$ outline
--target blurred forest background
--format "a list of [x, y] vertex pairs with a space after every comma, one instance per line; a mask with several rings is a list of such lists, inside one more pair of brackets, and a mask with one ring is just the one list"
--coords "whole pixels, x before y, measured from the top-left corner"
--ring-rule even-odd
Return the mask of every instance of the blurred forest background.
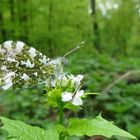
[[[0, 0], [0, 41], [1, 43], [7, 40], [20, 40], [25, 42], [29, 45], [34, 47], [48, 56], [54, 58], [63, 55], [76, 45], [82, 41], [87, 42], [78, 51], [68, 57], [68, 64], [65, 68], [72, 73], [77, 74], [84, 74], [86, 78], [84, 87], [83, 88], [88, 91], [93, 91], [102, 93], [102, 95], [94, 97], [90, 97], [85, 102], [83, 107], [85, 111], [84, 112], [80, 111], [77, 113], [66, 112], [66, 116], [92, 117], [97, 116], [102, 110], [102, 114], [106, 119], [114, 121], [115, 124], [140, 138], [140, 59], [140, 0]], [[34, 125], [38, 125], [42, 127], [49, 127], [54, 124], [47, 124], [47, 120], [55, 119], [55, 112], [47, 111], [42, 104], [44, 101], [43, 90], [40, 86], [35, 88], [15, 91], [0, 92], [0, 114], [14, 119], [19, 119]], [[0, 135], [0, 139], [4, 140], [4, 138]], [[71, 140], [79, 140], [78, 138], [74, 138]], [[120, 140], [120, 138], [113, 138]]]

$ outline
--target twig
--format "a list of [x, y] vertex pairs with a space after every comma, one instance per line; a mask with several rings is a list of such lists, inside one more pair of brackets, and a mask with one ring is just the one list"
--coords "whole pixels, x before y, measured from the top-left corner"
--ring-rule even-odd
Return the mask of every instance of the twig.
[[107, 86], [102, 92], [104, 94], [109, 92], [112, 88], [114, 86], [122, 80], [123, 80], [132, 75], [138, 73], [140, 73], [140, 70], [135, 70], [127, 72], [121, 76], [116, 80]]

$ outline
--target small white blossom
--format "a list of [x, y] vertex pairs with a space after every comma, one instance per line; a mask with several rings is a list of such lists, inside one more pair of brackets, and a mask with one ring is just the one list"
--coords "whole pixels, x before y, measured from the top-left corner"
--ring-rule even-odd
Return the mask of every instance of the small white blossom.
[[62, 95], [62, 101], [65, 102], [72, 100], [72, 93], [68, 92], [63, 92]]
[[21, 77], [21, 79], [25, 80], [26, 82], [29, 78], [29, 77], [25, 72]]
[[25, 43], [21, 41], [17, 41], [15, 50], [17, 53], [21, 53], [21, 51], [22, 51], [25, 44]]
[[32, 47], [28, 50], [30, 57], [34, 58], [37, 54], [36, 53], [36, 49]]
[[33, 65], [29, 59], [28, 58], [27, 62], [23, 61], [21, 61], [21, 65], [26, 65], [26, 67], [33, 68], [35, 66], [33, 62]]
[[83, 104], [83, 102], [81, 98], [81, 97], [84, 93], [84, 91], [82, 90], [78, 90], [75, 95], [73, 99], [72, 100], [72, 104], [78, 106]]
[[77, 88], [81, 83], [81, 82], [84, 77], [83, 75], [77, 75], [76, 77], [72, 75], [69, 76], [69, 77], [72, 81], [72, 82]]
[[81, 98], [84, 93], [84, 91], [82, 90], [78, 90], [74, 96], [75, 97], [71, 97], [74, 95], [72, 93], [68, 92], [63, 92], [62, 95], [62, 101], [64, 102], [71, 101], [73, 105], [78, 106], [83, 104], [83, 102]]

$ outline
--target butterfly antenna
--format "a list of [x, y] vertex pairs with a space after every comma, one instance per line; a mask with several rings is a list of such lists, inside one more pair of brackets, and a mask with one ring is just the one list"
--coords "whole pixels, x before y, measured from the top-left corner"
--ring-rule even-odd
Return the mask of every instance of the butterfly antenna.
[[79, 49], [81, 45], [85, 44], [84, 40], [83, 42], [80, 43], [74, 48], [65, 54], [62, 58], [64, 58], [68, 56], [70, 54], [74, 52]]

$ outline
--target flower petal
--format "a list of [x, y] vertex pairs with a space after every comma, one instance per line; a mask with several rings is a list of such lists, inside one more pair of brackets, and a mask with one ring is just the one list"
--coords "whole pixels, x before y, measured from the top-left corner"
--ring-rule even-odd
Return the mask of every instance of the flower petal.
[[83, 104], [83, 100], [82, 102], [81, 98], [74, 97], [72, 101], [72, 104], [76, 106], [82, 105]]
[[62, 95], [62, 101], [64, 102], [72, 100], [72, 93], [68, 92], [63, 92]]
[[84, 94], [84, 90], [78, 90], [76, 93], [75, 97], [79, 98]]

